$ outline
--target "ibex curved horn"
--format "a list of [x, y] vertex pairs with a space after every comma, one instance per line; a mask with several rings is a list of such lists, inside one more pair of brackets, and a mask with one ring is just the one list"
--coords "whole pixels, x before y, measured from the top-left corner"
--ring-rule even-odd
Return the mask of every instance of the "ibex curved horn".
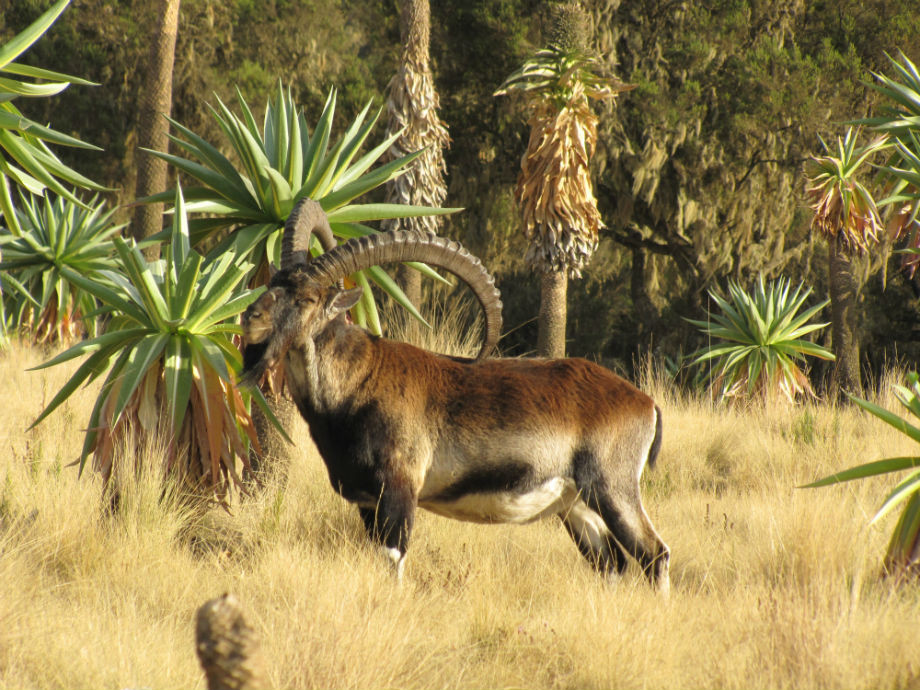
[[[286, 223], [282, 243], [281, 270], [302, 266], [308, 277], [318, 282], [339, 283], [347, 276], [375, 265], [410, 261], [421, 262], [442, 268], [454, 274], [468, 285], [476, 297], [483, 311], [485, 324], [482, 345], [476, 359], [481, 359], [492, 352], [500, 336], [502, 303], [493, 279], [480, 262], [457, 242], [431, 234], [393, 232], [353, 239], [337, 246], [325, 213], [319, 203], [305, 198], [295, 206]], [[325, 253], [311, 261], [309, 246], [312, 233], [316, 233], [323, 245]]]
[[493, 279], [480, 262], [456, 241], [429, 233], [406, 232], [398, 231], [352, 239], [313, 260], [305, 269], [306, 276], [320, 283], [332, 283], [342, 278], [375, 265], [410, 261], [421, 262], [444, 269], [454, 274], [469, 286], [483, 310], [485, 324], [482, 345], [476, 359], [481, 359], [491, 353], [500, 335], [502, 320], [502, 303]]
[[286, 221], [282, 239], [281, 260], [281, 270], [292, 268], [295, 265], [304, 265], [310, 263], [310, 242], [313, 232], [317, 235], [326, 253], [337, 246], [336, 242], [324, 211], [319, 203], [310, 199], [303, 199], [295, 205]]

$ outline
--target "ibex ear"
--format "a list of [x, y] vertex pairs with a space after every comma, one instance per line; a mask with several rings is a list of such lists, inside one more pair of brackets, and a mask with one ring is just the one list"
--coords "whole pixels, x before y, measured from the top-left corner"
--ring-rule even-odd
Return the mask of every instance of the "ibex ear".
[[279, 288], [273, 288], [268, 290], [259, 298], [258, 303], [265, 308], [269, 308], [273, 306], [278, 299], [279, 295], [283, 294], [283, 289]]
[[327, 302], [326, 309], [327, 316], [332, 318], [352, 308], [360, 299], [363, 293], [363, 289], [361, 287], [340, 291], [336, 290], [330, 296]]

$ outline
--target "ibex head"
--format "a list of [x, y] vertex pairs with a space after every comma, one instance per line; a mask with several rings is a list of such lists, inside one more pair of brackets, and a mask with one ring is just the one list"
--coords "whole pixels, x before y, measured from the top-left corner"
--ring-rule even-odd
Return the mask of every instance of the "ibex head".
[[[493, 280], [478, 260], [456, 242], [431, 234], [393, 232], [352, 239], [337, 247], [323, 209], [314, 200], [303, 200], [295, 207], [287, 221], [282, 242], [281, 268], [272, 279], [268, 290], [248, 308], [243, 317], [244, 355], [244, 378], [250, 383], [259, 379], [265, 370], [276, 365], [290, 348], [304, 338], [312, 338], [331, 322], [356, 304], [363, 292], [360, 288], [345, 290], [340, 286], [345, 277], [374, 265], [410, 261], [423, 262], [451, 271], [469, 285], [482, 307], [485, 319], [484, 338], [478, 359], [490, 354], [498, 339], [501, 326], [501, 300]], [[316, 233], [326, 252], [311, 261], [309, 249], [311, 235]]]
[[267, 291], [247, 309], [243, 316], [244, 360], [245, 382], [251, 385], [258, 382], [265, 370], [276, 366], [290, 347], [299, 345], [303, 340], [312, 338], [330, 322], [353, 307], [361, 297], [362, 289], [343, 290], [335, 286], [323, 286], [305, 277], [302, 271], [289, 275], [286, 287], [275, 286]]

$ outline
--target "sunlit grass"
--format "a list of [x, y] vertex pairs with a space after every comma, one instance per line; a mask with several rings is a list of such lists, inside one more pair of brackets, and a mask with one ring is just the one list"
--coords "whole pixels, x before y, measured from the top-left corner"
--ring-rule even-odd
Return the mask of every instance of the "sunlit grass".
[[[100, 483], [66, 466], [80, 454], [81, 430], [95, 391], [82, 391], [31, 433], [24, 430], [69, 373], [64, 371], [23, 372], [46, 358], [40, 353], [18, 348], [0, 357], [6, 415], [0, 440], [0, 687], [204, 688], [193, 647], [194, 612], [204, 601], [230, 590], [238, 596], [261, 639], [272, 687], [541, 688], [842, 688], [917, 687], [920, 681], [914, 630], [920, 615], [920, 590], [911, 586], [895, 590], [878, 574], [892, 524], [866, 525], [889, 487], [884, 479], [808, 491], [795, 487], [857, 462], [916, 452], [908, 440], [856, 409], [822, 405], [725, 407], [676, 393], [650, 375], [647, 385], [663, 408], [665, 440], [657, 467], [643, 478], [645, 506], [672, 552], [672, 598], [666, 603], [647, 585], [634, 564], [614, 587], [600, 581], [580, 557], [559, 523], [485, 527], [419, 514], [402, 586], [395, 585], [377, 554], [367, 548], [357, 514], [334, 493], [303, 425], [296, 428], [286, 483], [277, 478], [228, 513], [218, 508], [198, 512], [176, 500], [160, 500], [160, 480], [143, 474], [123, 478], [123, 514], [104, 518]], [[887, 395], [879, 403], [895, 408]]]

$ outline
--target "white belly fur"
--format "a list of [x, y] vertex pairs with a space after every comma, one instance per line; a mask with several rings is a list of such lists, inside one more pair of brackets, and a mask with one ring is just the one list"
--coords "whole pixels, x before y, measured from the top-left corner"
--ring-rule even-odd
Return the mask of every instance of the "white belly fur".
[[426, 500], [419, 500], [419, 506], [443, 516], [460, 520], [483, 523], [528, 523], [555, 514], [566, 511], [577, 497], [577, 493], [573, 480], [555, 476], [527, 493], [503, 492], [471, 493], [453, 501], [445, 502]]

